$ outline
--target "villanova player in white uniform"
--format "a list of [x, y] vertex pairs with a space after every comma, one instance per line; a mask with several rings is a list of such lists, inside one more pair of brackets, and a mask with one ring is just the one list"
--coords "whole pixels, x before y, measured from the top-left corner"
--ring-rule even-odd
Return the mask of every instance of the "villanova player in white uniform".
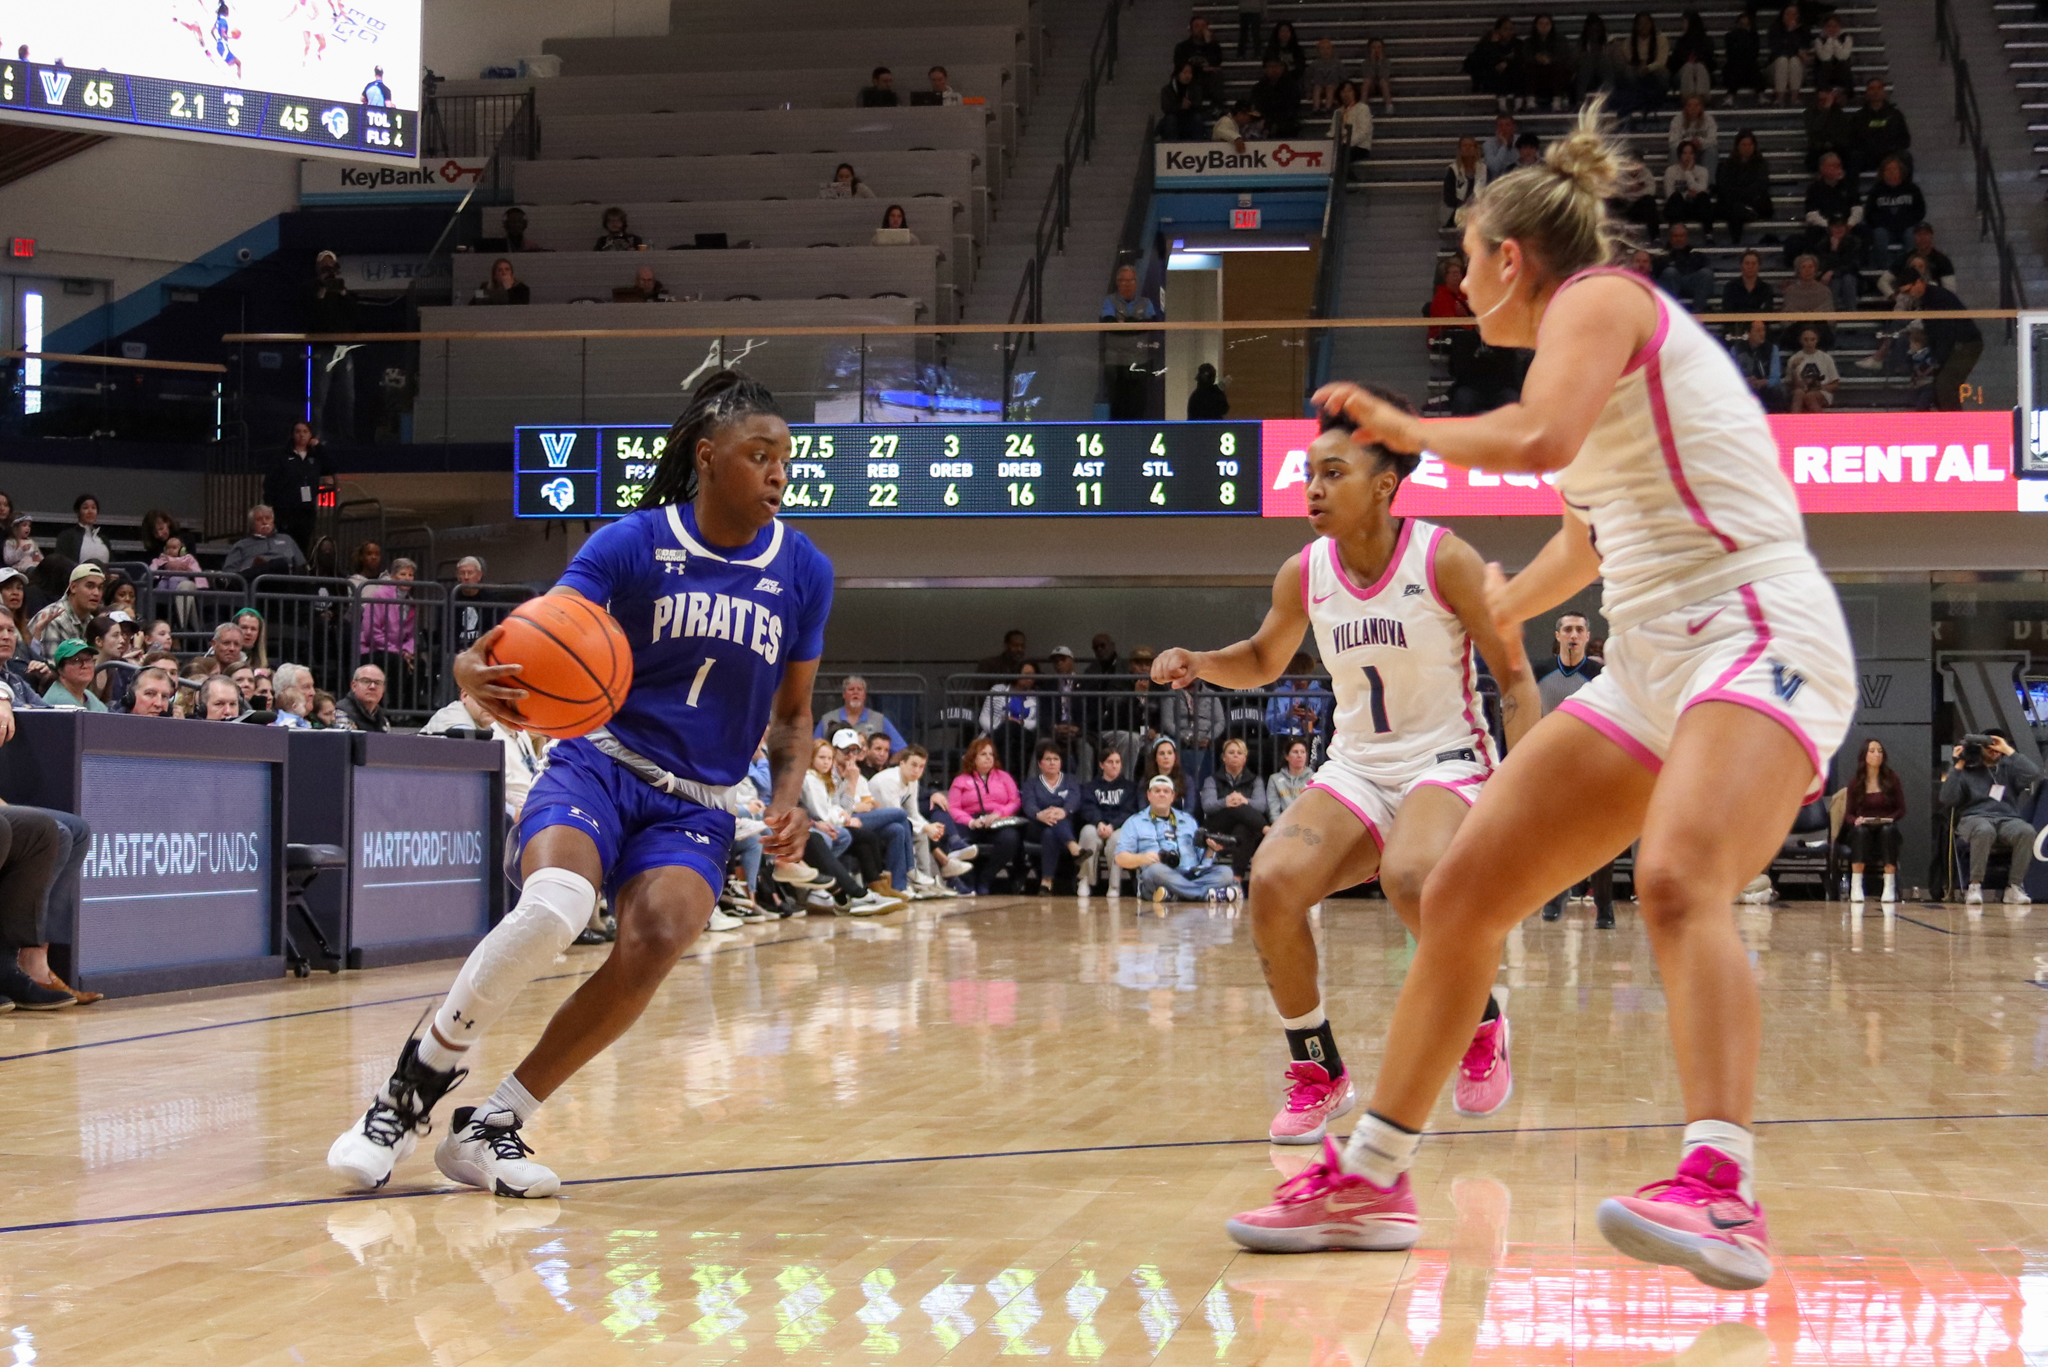
[[[708, 920], [725, 877], [735, 824], [724, 793], [744, 776], [765, 730], [773, 780], [762, 844], [772, 857], [796, 857], [809, 830], [799, 798], [811, 740], [810, 697], [832, 595], [831, 564], [803, 535], [777, 520], [791, 453], [790, 435], [766, 389], [728, 370], [706, 379], [675, 426], [639, 510], [597, 532], [584, 544], [552, 593], [579, 595], [609, 610], [634, 648], [634, 680], [627, 699], [604, 729], [554, 747], [525, 804], [521, 825], [523, 885], [517, 905], [473, 951], [425, 1035], [406, 1042], [393, 1075], [362, 1117], [329, 1151], [329, 1167], [353, 1187], [379, 1188], [427, 1130], [433, 1106], [468, 1073], [461, 1062], [479, 1037], [588, 922], [602, 885], [618, 911], [619, 939], [605, 963], [559, 1008], [537, 1045], [486, 1102], [458, 1109], [434, 1157], [445, 1176], [504, 1196], [545, 1197], [559, 1189], [556, 1174], [532, 1160], [520, 1128], [547, 1097], [630, 1026]], [[517, 666], [484, 664], [495, 630], [456, 660], [457, 682], [499, 719], [516, 728]]]
[[[1854, 665], [1838, 601], [1806, 546], [1798, 507], [1764, 415], [1722, 348], [1680, 307], [1637, 275], [1605, 268], [1615, 233], [1603, 207], [1621, 169], [1621, 155], [1599, 134], [1597, 106], [1537, 165], [1492, 182], [1467, 218], [1465, 290], [1490, 345], [1536, 348], [1520, 401], [1480, 417], [1422, 422], [1355, 386], [1332, 386], [1317, 398], [1359, 423], [1359, 438], [1491, 471], [1556, 473], [1564, 526], [1512, 583], [1490, 575], [1488, 606], [1506, 632], [1602, 577], [1611, 633], [1604, 674], [1536, 726], [1499, 770], [1424, 889], [1422, 939], [1398, 1001], [1375, 1094], [1347, 1149], [1285, 1188], [1262, 1223], [1349, 1246], [1408, 1247], [1417, 1212], [1406, 1174], [1421, 1129], [1459, 1056], [1452, 1032], [1485, 1001], [1507, 931], [1553, 892], [1582, 878], [1640, 838], [1633, 876], [1644, 925], [1658, 961], [1688, 1121], [1676, 1175], [1600, 1205], [1600, 1230], [1623, 1253], [1681, 1267], [1719, 1289], [1753, 1289], [1772, 1275], [1769, 1235], [1752, 1185], [1754, 1089], [1762, 1036], [1759, 993], [1730, 909], [1738, 890], [1773, 858], [1801, 803], [1816, 794], [1855, 707]], [[1572, 801], [1558, 802], [1555, 774], [1574, 773]]]
[[[1326, 896], [1375, 877], [1406, 926], [1419, 933], [1420, 889], [1497, 762], [1477, 690], [1478, 652], [1496, 672], [1510, 746], [1536, 721], [1541, 705], [1519, 638], [1499, 635], [1484, 608], [1484, 566], [1473, 549], [1441, 527], [1392, 515], [1391, 504], [1417, 458], [1354, 443], [1348, 418], [1332, 417], [1309, 450], [1308, 513], [1318, 538], [1285, 563], [1274, 582], [1270, 609], [1255, 637], [1214, 652], [1167, 649], [1153, 663], [1154, 680], [1185, 688], [1199, 677], [1226, 688], [1259, 688], [1279, 677], [1311, 626], [1338, 703], [1329, 755], [1302, 797], [1263, 841], [1252, 862], [1249, 902], [1254, 941], [1289, 1044], [1288, 1099], [1268, 1130], [1274, 1144], [1320, 1144], [1330, 1119], [1351, 1109], [1355, 1094], [1322, 1002], [1309, 909]], [[1456, 1102], [1467, 1115], [1491, 1114], [1511, 1091], [1506, 1020], [1491, 997], [1474, 1008], [1455, 1036], [1465, 1062]]]

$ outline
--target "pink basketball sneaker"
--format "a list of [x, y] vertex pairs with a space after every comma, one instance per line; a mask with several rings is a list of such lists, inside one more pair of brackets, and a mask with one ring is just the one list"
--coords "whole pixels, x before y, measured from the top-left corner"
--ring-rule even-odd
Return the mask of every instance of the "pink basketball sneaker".
[[1408, 1176], [1404, 1173], [1390, 1189], [1379, 1188], [1363, 1177], [1344, 1173], [1335, 1140], [1324, 1138], [1321, 1159], [1277, 1188], [1273, 1204], [1241, 1214], [1226, 1223], [1227, 1232], [1238, 1244], [1255, 1252], [1289, 1253], [1342, 1250], [1400, 1251], [1412, 1247], [1419, 1236], [1419, 1219]]
[[1311, 1145], [1324, 1139], [1329, 1120], [1348, 1112], [1355, 1103], [1355, 1090], [1347, 1070], [1340, 1072], [1334, 1080], [1320, 1063], [1296, 1060], [1288, 1068], [1289, 1089], [1286, 1104], [1276, 1115], [1269, 1128], [1270, 1143], [1287, 1145]]
[[1726, 1290], [1749, 1290], [1762, 1286], [1774, 1271], [1763, 1211], [1740, 1195], [1740, 1171], [1737, 1162], [1712, 1146], [1700, 1145], [1687, 1154], [1673, 1179], [1652, 1183], [1631, 1196], [1605, 1199], [1597, 1210], [1600, 1233], [1618, 1250], [1642, 1261], [1682, 1267], [1708, 1286]]
[[1498, 1111], [1512, 1096], [1513, 1082], [1509, 1056], [1509, 1023], [1504, 1014], [1478, 1027], [1460, 1063], [1453, 1096], [1454, 1107], [1460, 1115], [1477, 1118], [1488, 1116]]

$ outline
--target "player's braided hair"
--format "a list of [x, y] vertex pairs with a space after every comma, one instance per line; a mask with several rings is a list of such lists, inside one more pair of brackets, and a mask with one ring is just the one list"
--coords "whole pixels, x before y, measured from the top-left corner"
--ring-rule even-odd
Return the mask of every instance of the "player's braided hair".
[[[1370, 448], [1386, 466], [1396, 473], [1398, 482], [1406, 479], [1418, 466], [1421, 454], [1395, 452], [1375, 442]], [[1413, 414], [1417, 411], [1411, 401], [1399, 392], [1374, 384], [1364, 384], [1364, 388], [1376, 397], [1406, 413]], [[1320, 431], [1338, 429], [1349, 433], [1357, 431], [1358, 423], [1342, 410], [1335, 413], [1324, 412], [1320, 418]]]
[[760, 382], [734, 369], [721, 369], [703, 380], [668, 433], [661, 461], [640, 502], [641, 508], [693, 502], [698, 490], [696, 443], [723, 427], [757, 414], [781, 416], [773, 394]]

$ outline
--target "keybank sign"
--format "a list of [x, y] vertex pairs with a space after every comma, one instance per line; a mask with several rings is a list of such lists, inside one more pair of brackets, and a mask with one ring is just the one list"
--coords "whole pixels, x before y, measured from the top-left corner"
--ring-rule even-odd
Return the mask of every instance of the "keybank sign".
[[1265, 184], [1301, 185], [1329, 179], [1332, 172], [1334, 145], [1328, 141], [1244, 142], [1241, 151], [1235, 143], [1161, 143], [1155, 145], [1155, 180], [1168, 183], [1226, 186]]

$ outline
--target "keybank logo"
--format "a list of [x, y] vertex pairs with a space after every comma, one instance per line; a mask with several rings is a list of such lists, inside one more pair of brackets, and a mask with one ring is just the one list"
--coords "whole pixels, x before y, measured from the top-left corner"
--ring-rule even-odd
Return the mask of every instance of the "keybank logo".
[[1269, 148], [1250, 144], [1241, 152], [1225, 146], [1192, 151], [1171, 147], [1162, 149], [1166, 171], [1187, 174], [1203, 174], [1226, 171], [1286, 170], [1298, 163], [1307, 171], [1324, 167], [1325, 151], [1315, 148], [1302, 148], [1283, 142]]

